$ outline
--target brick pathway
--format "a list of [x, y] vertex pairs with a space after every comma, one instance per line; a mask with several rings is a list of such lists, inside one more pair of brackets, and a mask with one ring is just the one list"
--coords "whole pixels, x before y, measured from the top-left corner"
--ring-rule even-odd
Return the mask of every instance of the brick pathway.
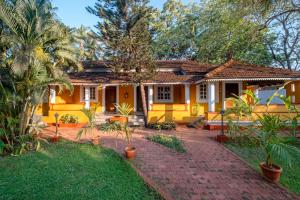
[[[181, 154], [159, 145], [146, 140], [145, 136], [153, 134], [157, 134], [160, 132], [147, 130], [138, 130], [134, 136], [133, 143], [137, 150], [138, 156], [132, 163], [139, 170], [158, 187], [173, 199], [180, 200], [188, 200], [186, 199], [197, 200], [208, 199], [219, 200], [223, 199], [250, 200], [275, 200], [300, 199], [300, 198], [290, 193], [278, 186], [267, 182], [256, 172], [221, 145], [217, 143], [212, 139], [216, 132], [212, 132], [201, 130], [189, 129], [181, 127], [175, 132], [164, 132], [167, 134], [175, 134], [184, 141], [187, 150], [187, 154]], [[122, 154], [125, 144], [122, 139], [118, 139], [118, 147], [115, 146], [115, 138], [111, 135], [100, 133], [101, 137], [101, 141], [102, 145], [113, 148]], [[78, 130], [62, 129], [63, 137], [74, 140]], [[52, 130], [46, 130], [44, 134], [51, 134]]]

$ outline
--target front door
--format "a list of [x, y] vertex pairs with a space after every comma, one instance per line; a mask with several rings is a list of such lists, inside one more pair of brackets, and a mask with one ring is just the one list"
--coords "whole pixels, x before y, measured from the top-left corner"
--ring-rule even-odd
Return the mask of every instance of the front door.
[[234, 97], [236, 96], [234, 95], [239, 96], [239, 84], [237, 83], [226, 83], [225, 88], [225, 98], [229, 98]]
[[107, 112], [111, 113], [116, 112], [116, 110], [115, 105], [117, 101], [116, 100], [117, 95], [116, 94], [117, 91], [116, 86], [108, 86], [110, 87], [106, 87], [105, 95], [106, 111]]
[[[136, 94], [137, 96], [136, 95], [137, 102], [137, 112], [143, 112], [142, 97], [141, 98], [140, 86], [139, 87], [138, 85]], [[145, 91], [146, 103], [148, 106], [148, 100], [147, 102], [148, 96], [148, 87], [146, 86], [144, 86]]]
[[[227, 99], [232, 97], [239, 96], [239, 84], [237, 83], [225, 83], [225, 99]], [[225, 104], [225, 108], [229, 108], [233, 106], [233, 105], [232, 101], [228, 100], [226, 100]]]

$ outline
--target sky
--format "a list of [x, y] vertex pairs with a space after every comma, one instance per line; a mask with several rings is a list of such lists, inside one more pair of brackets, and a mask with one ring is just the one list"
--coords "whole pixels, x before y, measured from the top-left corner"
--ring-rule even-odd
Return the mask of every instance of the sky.
[[[85, 7], [89, 6], [93, 6], [95, 4], [96, 0], [52, 0], [54, 6], [58, 8], [57, 13], [58, 17], [62, 22], [71, 27], [78, 27], [81, 25], [83, 25], [87, 27], [93, 28], [97, 21], [97, 17], [90, 14], [86, 11]], [[167, 1], [165, 0], [150, 0], [150, 5], [157, 8], [162, 8], [163, 4]], [[190, 0], [182, 0], [182, 2], [186, 3], [190, 2]]]

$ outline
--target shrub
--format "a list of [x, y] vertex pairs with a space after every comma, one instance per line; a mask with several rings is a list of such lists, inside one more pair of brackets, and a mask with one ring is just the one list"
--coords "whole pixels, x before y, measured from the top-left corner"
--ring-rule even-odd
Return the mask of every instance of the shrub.
[[147, 138], [148, 140], [165, 146], [172, 149], [176, 150], [176, 151], [181, 153], [185, 153], [186, 151], [181, 140], [174, 136], [162, 135], [156, 135], [152, 136], [148, 136]]
[[152, 123], [149, 124], [149, 128], [157, 130], [176, 130], [176, 123], [174, 122], [160, 122], [162, 123], [156, 122], [158, 123], [154, 123], [150, 124]]
[[62, 115], [60, 119], [60, 123], [61, 122], [64, 124], [74, 124], [79, 123], [79, 121], [78, 117], [70, 114], [64, 114], [66, 115]]

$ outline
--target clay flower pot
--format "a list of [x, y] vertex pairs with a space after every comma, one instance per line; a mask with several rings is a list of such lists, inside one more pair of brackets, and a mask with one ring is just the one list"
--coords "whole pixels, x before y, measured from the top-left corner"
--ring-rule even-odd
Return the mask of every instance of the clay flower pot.
[[114, 122], [127, 123], [128, 122], [128, 118], [127, 117], [117, 116], [113, 116], [115, 117], [111, 117], [110, 120], [109, 118], [110, 122]]
[[282, 168], [278, 166], [273, 164], [271, 169], [268, 167], [265, 162], [261, 162], [263, 163], [260, 163], [260, 167], [264, 176], [266, 180], [270, 182], [277, 183], [279, 182], [282, 171]]
[[125, 151], [125, 157], [128, 159], [132, 159], [136, 157], [136, 148], [134, 147], [126, 147], [124, 151]]
[[95, 145], [100, 145], [100, 138], [98, 135], [97, 137], [93, 137], [91, 140], [92, 144]]
[[220, 143], [224, 143], [228, 141], [230, 139], [225, 135], [217, 135], [216, 140]]
[[60, 141], [60, 137], [58, 136], [53, 136], [51, 139], [52, 144], [53, 143], [56, 143]]

